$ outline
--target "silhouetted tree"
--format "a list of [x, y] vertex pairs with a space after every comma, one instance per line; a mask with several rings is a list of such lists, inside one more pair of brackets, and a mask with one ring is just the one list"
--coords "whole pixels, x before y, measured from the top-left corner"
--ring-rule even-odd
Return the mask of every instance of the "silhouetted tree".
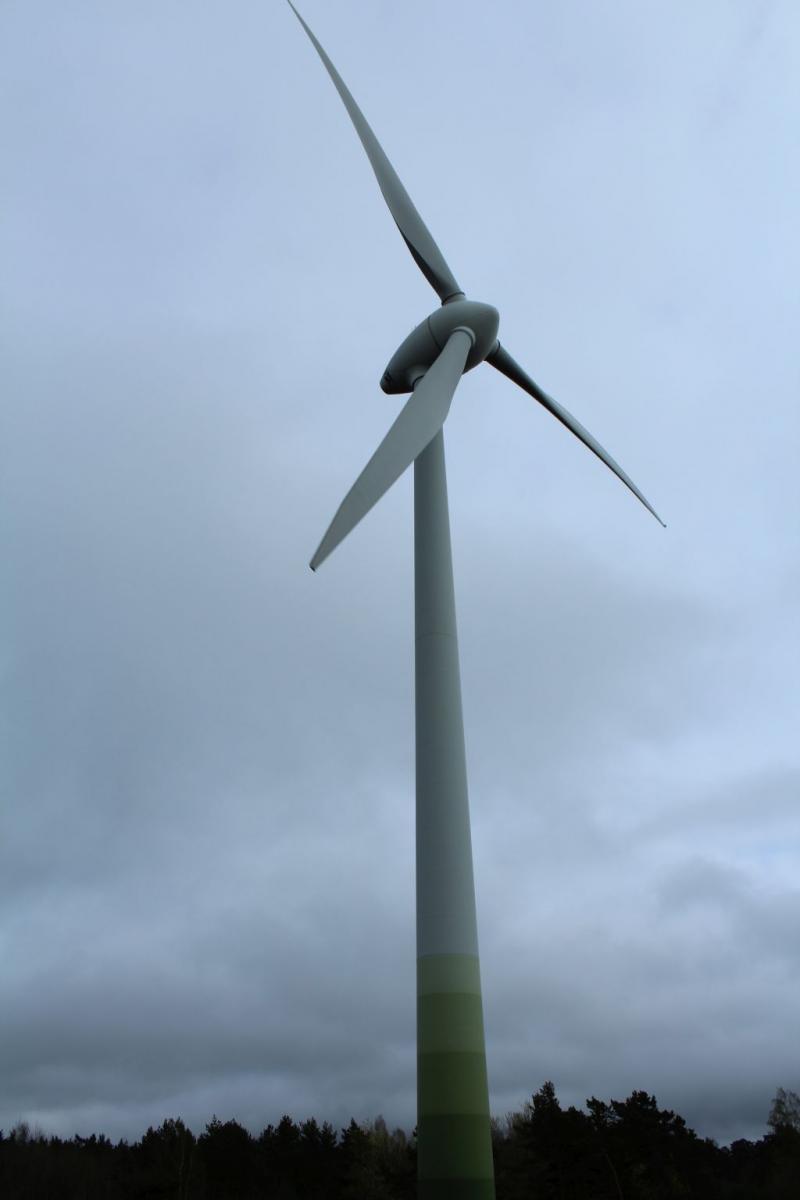
[[197, 1142], [204, 1186], [204, 1193], [207, 1200], [245, 1200], [257, 1194], [254, 1165], [253, 1139], [249, 1132], [234, 1120], [222, 1123], [215, 1115]]
[[779, 1087], [773, 1100], [768, 1118], [767, 1123], [774, 1133], [787, 1129], [800, 1133], [800, 1097], [796, 1092]]
[[777, 1091], [768, 1116], [768, 1125], [772, 1131], [764, 1140], [769, 1146], [769, 1164], [766, 1176], [771, 1195], [776, 1200], [796, 1200], [800, 1190], [800, 1096], [781, 1087]]
[[139, 1177], [138, 1183], [142, 1196], [153, 1197], [168, 1197], [172, 1200], [188, 1200], [195, 1161], [196, 1141], [191, 1131], [187, 1129], [182, 1119], [166, 1119], [158, 1129], [148, 1128], [137, 1148], [135, 1157], [138, 1161]]
[[378, 1117], [371, 1125], [360, 1126], [353, 1120], [342, 1132], [340, 1147], [341, 1157], [340, 1194], [341, 1200], [402, 1200], [415, 1196], [416, 1154], [404, 1133], [398, 1130], [390, 1135], [382, 1117]]
[[302, 1123], [300, 1127], [300, 1137], [299, 1172], [297, 1177], [298, 1195], [303, 1200], [327, 1200], [337, 1194], [337, 1136], [332, 1126], [326, 1122], [320, 1127], [316, 1121], [312, 1119]]

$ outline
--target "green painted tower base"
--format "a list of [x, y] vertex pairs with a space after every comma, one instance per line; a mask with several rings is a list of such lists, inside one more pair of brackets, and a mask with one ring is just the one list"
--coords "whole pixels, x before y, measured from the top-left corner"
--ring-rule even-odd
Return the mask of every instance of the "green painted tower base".
[[443, 439], [441, 430], [415, 462], [415, 537], [417, 869], [418, 1118], [418, 1200], [495, 1200], [468, 800]]
[[418, 1194], [420, 1200], [438, 1198], [494, 1200], [494, 1188], [479, 964], [477, 957], [464, 955], [433, 955], [418, 958]]

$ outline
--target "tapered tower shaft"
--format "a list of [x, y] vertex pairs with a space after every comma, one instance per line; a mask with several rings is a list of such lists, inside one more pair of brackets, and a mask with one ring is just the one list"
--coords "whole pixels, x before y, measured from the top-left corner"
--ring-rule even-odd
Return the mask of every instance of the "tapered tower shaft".
[[418, 1125], [418, 1200], [494, 1200], [494, 1186], [464, 739], [443, 437], [441, 429], [415, 462], [416, 786]]

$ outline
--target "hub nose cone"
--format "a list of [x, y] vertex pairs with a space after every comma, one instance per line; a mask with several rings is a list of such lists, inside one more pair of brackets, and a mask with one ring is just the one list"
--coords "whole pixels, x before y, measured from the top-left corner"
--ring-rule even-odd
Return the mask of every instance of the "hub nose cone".
[[499, 322], [499, 312], [491, 305], [463, 299], [449, 301], [429, 316], [412, 331], [393, 355], [379, 383], [383, 391], [391, 394], [411, 392], [416, 380], [430, 368], [444, 349], [452, 333], [459, 328], [468, 330], [474, 341], [463, 370], [470, 370], [484, 360], [496, 345]]
[[475, 340], [464, 370], [469, 370], [484, 360], [496, 344], [499, 325], [499, 314], [496, 308], [488, 304], [464, 299], [450, 302], [435, 311], [430, 317], [428, 322], [431, 333], [439, 346], [443, 347], [454, 330], [459, 327], [465, 327], [471, 331]]

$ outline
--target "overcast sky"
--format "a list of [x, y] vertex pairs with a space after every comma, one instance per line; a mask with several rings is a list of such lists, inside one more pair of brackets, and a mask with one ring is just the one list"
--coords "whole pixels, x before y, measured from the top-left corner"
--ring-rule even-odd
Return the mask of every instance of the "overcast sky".
[[[170, 1115], [201, 1131], [214, 1112], [258, 1130], [283, 1115], [415, 1123], [412, 479], [408, 473], [315, 576], [306, 564], [339, 503], [403, 403], [377, 387], [394, 347], [438, 302], [399, 237], [339, 98], [297, 21], [283, 0], [4, 3], [0, 4], [2, 215], [0, 219], [0, 553], [3, 566], [0, 1128], [24, 1118], [53, 1132], [135, 1137]], [[341, 71], [468, 295], [499, 306], [503, 344], [618, 459], [669, 525], [665, 532], [599, 462], [526, 395], [485, 366], [463, 379], [446, 430], [491, 1097], [495, 1114], [517, 1108], [549, 1077], [565, 1104], [648, 1089], [706, 1136], [760, 1136], [777, 1086], [800, 1089], [798, 509], [800, 9], [790, 0], [577, 3], [512, 0], [302, 0], [300, 9]]]

